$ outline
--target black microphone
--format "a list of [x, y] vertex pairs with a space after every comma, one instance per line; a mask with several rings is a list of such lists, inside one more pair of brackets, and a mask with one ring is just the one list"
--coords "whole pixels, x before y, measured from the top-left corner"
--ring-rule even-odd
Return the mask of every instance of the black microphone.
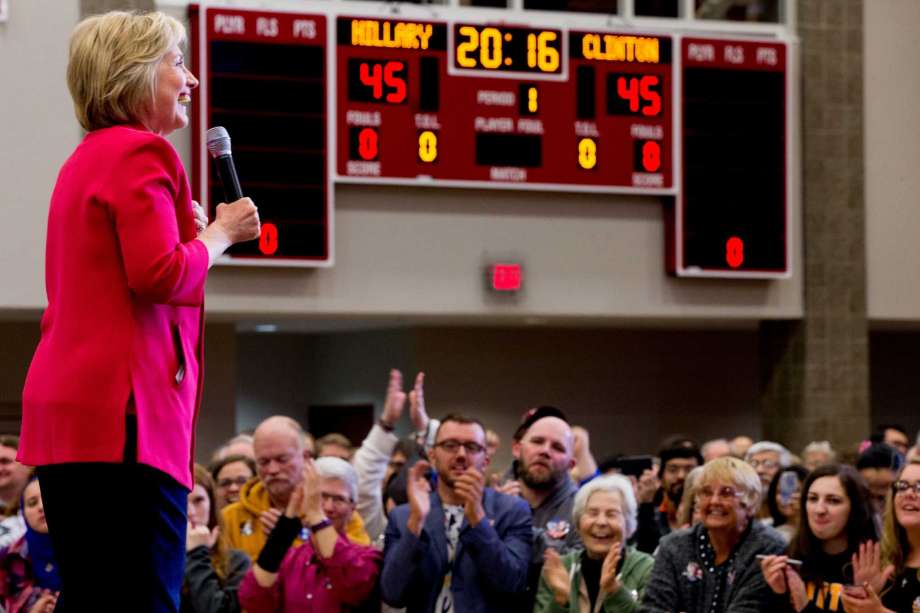
[[220, 126], [216, 126], [207, 130], [206, 139], [207, 147], [210, 154], [215, 161], [219, 178], [223, 186], [226, 202], [231, 203], [243, 197], [242, 192], [231, 153], [231, 141], [226, 129]]

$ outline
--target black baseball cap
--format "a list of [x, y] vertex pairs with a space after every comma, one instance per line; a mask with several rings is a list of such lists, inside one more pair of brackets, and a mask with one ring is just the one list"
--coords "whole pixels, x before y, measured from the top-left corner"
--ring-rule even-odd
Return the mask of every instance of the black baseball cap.
[[564, 412], [558, 408], [548, 405], [544, 405], [530, 409], [524, 413], [521, 423], [513, 435], [513, 439], [517, 441], [521, 440], [531, 426], [537, 421], [546, 417], [556, 417], [562, 420], [568, 424], [570, 423]]

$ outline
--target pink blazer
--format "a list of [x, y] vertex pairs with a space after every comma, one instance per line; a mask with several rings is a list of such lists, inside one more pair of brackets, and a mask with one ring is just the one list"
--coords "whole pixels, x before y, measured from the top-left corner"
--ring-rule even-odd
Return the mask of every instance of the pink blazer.
[[205, 245], [197, 240], [189, 184], [180, 159], [168, 141], [138, 126], [119, 126], [90, 132], [62, 167], [51, 199], [46, 248], [46, 285], [48, 305], [41, 322], [41, 337], [25, 382], [19, 460], [29, 466], [77, 462], [122, 462], [125, 439], [125, 414], [132, 392], [138, 420], [138, 462], [160, 469], [191, 490], [194, 427], [201, 396], [203, 303], [209, 257]]

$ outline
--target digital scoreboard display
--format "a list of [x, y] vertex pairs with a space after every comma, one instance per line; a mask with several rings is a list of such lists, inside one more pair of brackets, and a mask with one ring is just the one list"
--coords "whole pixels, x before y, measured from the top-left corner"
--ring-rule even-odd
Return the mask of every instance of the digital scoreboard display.
[[230, 250], [235, 263], [328, 266], [332, 260], [332, 186], [333, 182], [643, 194], [659, 197], [666, 209], [667, 267], [672, 274], [691, 277], [783, 278], [790, 275], [788, 192], [788, 50], [786, 42], [605, 29], [541, 27], [532, 23], [476, 22], [467, 11], [443, 10], [457, 19], [354, 15], [334, 4], [317, 6], [314, 14], [192, 6], [193, 52], [203, 84], [206, 108], [196, 112], [194, 182], [213, 208], [223, 193], [204, 151], [203, 133], [208, 126], [224, 125], [230, 133], [244, 193], [256, 200], [263, 222], [262, 238]]
[[683, 184], [677, 196], [674, 222], [677, 226], [671, 267], [679, 274], [721, 276], [782, 276], [790, 270], [788, 243], [786, 195], [786, 46], [778, 43], [685, 38], [682, 42], [682, 119], [681, 134], [683, 170]]
[[339, 16], [336, 23], [337, 93], [337, 168], [339, 180], [435, 180], [442, 183], [501, 186], [533, 185], [565, 188], [669, 193], [673, 185], [671, 117], [672, 42], [669, 37], [540, 29], [520, 26], [400, 20]]

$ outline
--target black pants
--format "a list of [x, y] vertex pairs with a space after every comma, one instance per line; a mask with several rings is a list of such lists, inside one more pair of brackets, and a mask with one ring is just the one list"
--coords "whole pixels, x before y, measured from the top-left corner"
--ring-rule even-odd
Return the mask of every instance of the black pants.
[[37, 469], [49, 531], [63, 586], [56, 613], [147, 613], [177, 612], [184, 569], [188, 490], [163, 472], [136, 462], [136, 421], [130, 416], [127, 425], [128, 437], [124, 463], [75, 463], [44, 466]]

